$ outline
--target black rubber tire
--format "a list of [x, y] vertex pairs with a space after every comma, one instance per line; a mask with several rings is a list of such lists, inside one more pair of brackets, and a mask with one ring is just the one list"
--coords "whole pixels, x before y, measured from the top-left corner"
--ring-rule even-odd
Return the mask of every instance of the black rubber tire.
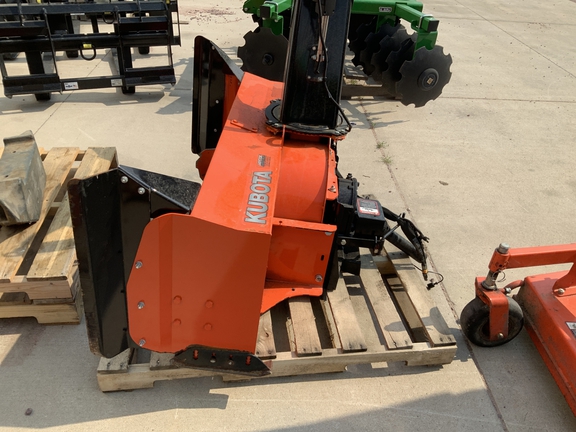
[[502, 345], [514, 339], [519, 333], [523, 326], [523, 313], [521, 308], [515, 300], [508, 297], [509, 313], [508, 327], [509, 333], [506, 338], [493, 341], [489, 340], [489, 306], [476, 296], [471, 302], [466, 305], [461, 314], [460, 319], [460, 323], [463, 333], [473, 344], [484, 347], [493, 347]]
[[148, 46], [141, 46], [137, 48], [139, 49], [138, 50], [139, 54], [144, 55], [148, 55], [150, 52], [150, 47]]
[[49, 93], [38, 93], [40, 94], [35, 94], [35, 97], [37, 101], [49, 101], [51, 98], [51, 94]]
[[125, 94], [134, 94], [135, 92], [135, 86], [127, 86], [129, 87], [123, 86], [122, 89], [122, 93]]

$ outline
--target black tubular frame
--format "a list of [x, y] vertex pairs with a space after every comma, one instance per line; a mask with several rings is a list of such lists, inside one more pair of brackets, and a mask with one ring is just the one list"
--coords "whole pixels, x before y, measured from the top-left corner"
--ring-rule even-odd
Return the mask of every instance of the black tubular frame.
[[[171, 45], [180, 44], [180, 37], [177, 1], [152, 0], [140, 1], [111, 1], [107, 3], [68, 3], [68, 1], [28, 4], [18, 0], [17, 3], [0, 4], [0, 71], [2, 75], [5, 96], [9, 97], [22, 94], [34, 94], [48, 100], [51, 92], [59, 92], [99, 88], [120, 87], [124, 93], [134, 93], [135, 86], [168, 83], [174, 85], [176, 81], [172, 58]], [[86, 60], [95, 59], [97, 50], [114, 49], [117, 53], [117, 73], [107, 76], [60, 79], [57, 68], [56, 53], [64, 50], [69, 58], [81, 57]], [[133, 67], [132, 49], [136, 48], [144, 53], [152, 46], [167, 46], [167, 65], [151, 67]], [[29, 75], [9, 76], [3, 54], [25, 52]], [[91, 22], [92, 33], [74, 34], [73, 17], [84, 17]], [[114, 33], [99, 33], [99, 20], [114, 25]], [[46, 71], [42, 53], [52, 53], [52, 71]], [[172, 20], [175, 13], [176, 21]]]

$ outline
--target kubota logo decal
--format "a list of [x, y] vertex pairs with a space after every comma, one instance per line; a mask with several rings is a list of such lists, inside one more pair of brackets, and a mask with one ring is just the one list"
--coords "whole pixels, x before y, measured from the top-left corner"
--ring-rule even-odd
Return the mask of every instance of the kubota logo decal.
[[261, 224], [265, 224], [268, 210], [269, 195], [268, 195], [271, 189], [269, 184], [271, 183], [271, 171], [260, 171], [258, 172], [254, 172], [252, 182], [250, 189], [252, 193], [249, 195], [245, 221], [248, 222]]

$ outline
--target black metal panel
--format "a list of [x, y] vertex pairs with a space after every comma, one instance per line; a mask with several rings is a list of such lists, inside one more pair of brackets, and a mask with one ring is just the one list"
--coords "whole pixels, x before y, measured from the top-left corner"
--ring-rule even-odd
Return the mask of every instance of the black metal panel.
[[224, 112], [225, 83], [226, 75], [233, 75], [240, 82], [243, 76], [243, 71], [219, 48], [209, 40], [201, 36], [195, 37], [194, 52], [193, 99], [192, 120], [192, 152], [199, 155], [203, 150], [215, 148], [221, 135]]
[[[320, 40], [320, 32], [318, 8], [318, 2], [313, 0], [301, 0], [293, 3], [290, 45], [284, 81], [285, 85], [281, 113], [281, 123], [286, 124], [296, 123], [307, 125], [315, 125], [324, 126], [330, 129], [335, 129], [338, 124], [338, 117], [339, 111], [336, 104], [340, 99], [344, 59], [347, 39], [348, 24], [352, 2], [348, 0], [336, 0], [334, 13], [328, 16], [328, 25], [325, 40], [327, 51], [327, 63], [321, 62], [317, 71], [316, 61], [319, 57], [317, 50]], [[327, 87], [334, 100], [330, 100]]]
[[169, 66], [161, 66], [157, 67], [134, 68], [126, 69], [124, 73], [126, 85], [138, 85], [147, 84], [164, 83], [168, 82], [175, 84], [176, 81], [174, 68]]
[[87, 179], [70, 181], [68, 188], [74, 233], [90, 348], [95, 353], [109, 358], [118, 354], [130, 346], [136, 346], [129, 340], [126, 301], [126, 286], [143, 232], [150, 219], [166, 213], [190, 213], [200, 188], [197, 183], [127, 167], [122, 167]]
[[54, 74], [37, 74], [39, 75], [25, 76], [13, 76], [4, 78], [3, 82], [5, 95], [9, 96], [17, 94], [30, 94], [50, 92], [61, 92], [61, 83], [58, 75]]
[[120, 169], [130, 180], [134, 180], [137, 184], [142, 185], [151, 192], [150, 217], [154, 218], [166, 213], [173, 212], [189, 214], [192, 209], [198, 195], [201, 185], [198, 183], [136, 168], [125, 166], [120, 166]]
[[215, 370], [250, 376], [263, 376], [271, 373], [270, 369], [256, 356], [248, 352], [233, 350], [226, 350], [198, 345], [192, 345], [185, 350], [177, 354], [174, 358], [174, 364], [180, 366], [213, 371]]
[[75, 241], [89, 342], [91, 351], [97, 354], [110, 358], [128, 348], [127, 318], [121, 225], [120, 192], [118, 186], [118, 172], [116, 170], [85, 180], [72, 180], [68, 186]]
[[8, 22], [0, 22], [0, 37], [12, 37], [16, 36], [23, 37], [28, 37], [48, 34], [48, 28], [45, 21], [41, 20], [37, 20], [35, 21], [27, 22], [26, 25], [23, 25], [19, 22], [14, 21]]
[[148, 17], [144, 18], [140, 17], [130, 18], [120, 18], [116, 27], [118, 33], [125, 34], [132, 32], [149, 31], [168, 31], [170, 24], [167, 17], [160, 16], [156, 17]]

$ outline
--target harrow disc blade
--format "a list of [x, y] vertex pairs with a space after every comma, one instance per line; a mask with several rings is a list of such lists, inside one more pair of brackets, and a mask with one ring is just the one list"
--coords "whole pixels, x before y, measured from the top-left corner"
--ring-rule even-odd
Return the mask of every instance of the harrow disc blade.
[[366, 48], [366, 39], [370, 33], [374, 31], [376, 27], [376, 20], [375, 18], [368, 23], [363, 23], [356, 29], [355, 34], [355, 38], [349, 42], [349, 49], [355, 54], [351, 62], [357, 67], [360, 63], [360, 54], [362, 50]]
[[397, 24], [393, 26], [387, 23], [382, 25], [378, 31], [368, 34], [365, 41], [366, 45], [364, 49], [359, 54], [359, 65], [361, 65], [365, 74], [370, 76], [375, 72], [375, 67], [372, 63], [372, 56], [381, 49], [380, 43], [384, 38], [393, 36], [399, 29], [404, 29], [403, 25]]
[[246, 42], [244, 46], [238, 48], [237, 55], [243, 60], [242, 70], [273, 81], [282, 81], [284, 76], [284, 72], [288, 48], [288, 39], [282, 35], [275, 35], [270, 28], [260, 27], [253, 31], [248, 32], [244, 37]]
[[373, 53], [370, 62], [374, 69], [372, 75], [375, 80], [379, 81], [383, 81], [382, 75], [390, 68], [387, 60], [389, 55], [393, 52], [399, 50], [402, 44], [405, 40], [409, 39], [409, 35], [403, 26], [400, 26], [392, 35], [385, 35], [379, 42], [379, 46], [377, 51]]
[[444, 87], [449, 81], [451, 77], [450, 67], [452, 63], [452, 56], [443, 54], [443, 47], [436, 45], [431, 51], [423, 47], [419, 48], [414, 54], [413, 59], [403, 63], [399, 70], [401, 78], [396, 84], [396, 92], [401, 101], [404, 105], [415, 104], [416, 107], [424, 106], [428, 101], [436, 99], [441, 94]]
[[411, 36], [401, 42], [399, 49], [391, 52], [388, 56], [386, 60], [387, 67], [385, 71], [383, 71], [381, 76], [382, 88], [395, 98], [399, 98], [399, 95], [396, 89], [396, 84], [402, 77], [399, 71], [405, 61], [412, 59], [414, 52], [414, 41]]

